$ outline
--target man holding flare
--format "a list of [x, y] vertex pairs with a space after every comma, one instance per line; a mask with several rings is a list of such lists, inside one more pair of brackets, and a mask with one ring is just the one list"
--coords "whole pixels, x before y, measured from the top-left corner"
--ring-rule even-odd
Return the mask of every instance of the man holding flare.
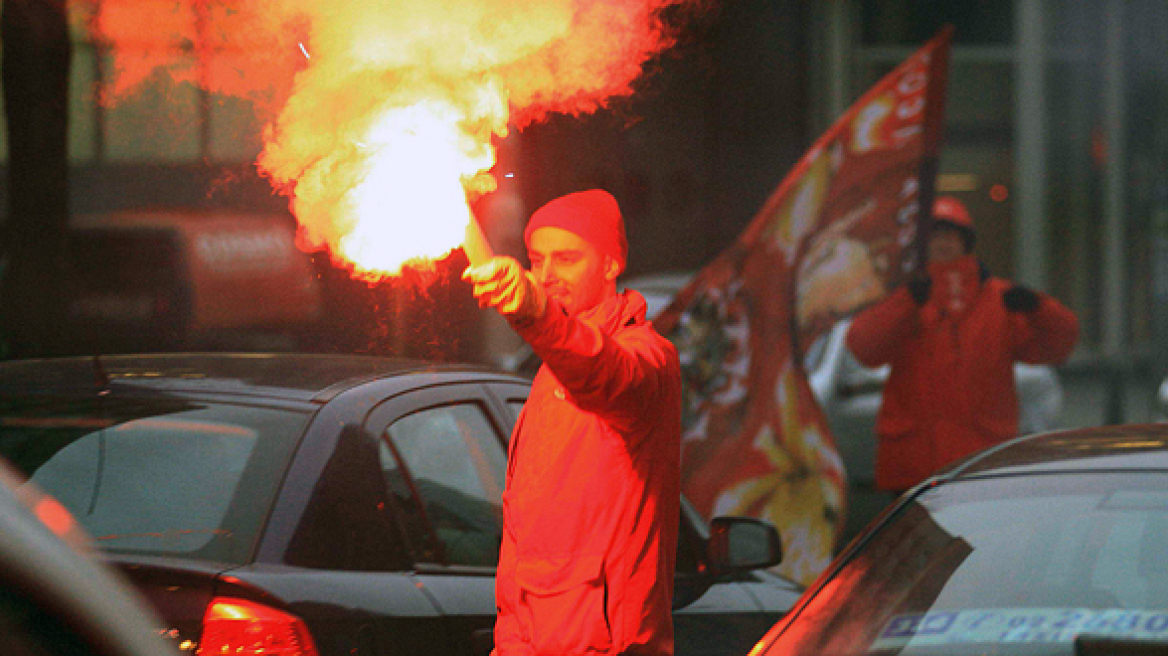
[[558, 197], [533, 213], [524, 234], [533, 270], [527, 271], [512, 257], [494, 257], [463, 272], [481, 306], [496, 309], [543, 361], [510, 440], [504, 501], [504, 528], [496, 585], [497, 619], [494, 639], [498, 656], [527, 655], [628, 654], [673, 654], [671, 608], [680, 498], [681, 379], [677, 350], [645, 320], [646, 301], [636, 291], [617, 292], [616, 279], [625, 268], [628, 246], [617, 200], [600, 189]]

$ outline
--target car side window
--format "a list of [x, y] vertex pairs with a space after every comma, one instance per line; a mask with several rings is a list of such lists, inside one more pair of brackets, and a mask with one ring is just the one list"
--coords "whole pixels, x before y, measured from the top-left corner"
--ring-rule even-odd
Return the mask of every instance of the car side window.
[[[421, 512], [436, 534], [448, 565], [497, 566], [503, 519], [501, 498], [506, 465], [506, 457], [494, 429], [483, 408], [478, 403], [458, 403], [425, 409], [402, 417], [388, 427], [380, 451], [382, 469], [392, 492], [406, 484], [421, 503]], [[403, 490], [397, 490], [396, 496], [404, 498]]]

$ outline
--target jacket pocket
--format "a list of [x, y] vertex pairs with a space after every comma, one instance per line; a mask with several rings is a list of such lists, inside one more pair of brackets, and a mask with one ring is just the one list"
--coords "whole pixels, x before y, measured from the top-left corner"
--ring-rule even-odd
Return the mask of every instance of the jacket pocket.
[[604, 562], [603, 555], [581, 556], [525, 557], [516, 564], [515, 579], [520, 595], [520, 617], [536, 654], [549, 655], [607, 653], [612, 647], [611, 628], [606, 608], [607, 596], [603, 570]]

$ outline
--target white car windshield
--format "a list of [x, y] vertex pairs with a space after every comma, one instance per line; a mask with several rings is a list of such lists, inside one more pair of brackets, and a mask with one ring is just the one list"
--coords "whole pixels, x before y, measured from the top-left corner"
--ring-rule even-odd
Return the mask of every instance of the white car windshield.
[[1075, 654], [1075, 643], [1130, 641], [1168, 643], [1168, 536], [1168, 487], [1162, 474], [1080, 474], [1076, 473], [966, 481], [948, 484], [925, 492], [886, 526], [820, 590], [766, 654]]

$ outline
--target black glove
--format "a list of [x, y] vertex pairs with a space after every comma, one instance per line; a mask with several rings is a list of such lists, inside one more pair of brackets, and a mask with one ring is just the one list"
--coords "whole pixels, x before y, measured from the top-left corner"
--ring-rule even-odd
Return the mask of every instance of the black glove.
[[1035, 311], [1039, 304], [1039, 297], [1035, 292], [1024, 286], [1020, 285], [1015, 285], [1003, 293], [1002, 298], [1004, 306], [1009, 312], [1024, 313], [1029, 313]]
[[907, 281], [906, 286], [915, 303], [919, 306], [923, 306], [928, 300], [930, 295], [932, 283], [931, 278], [926, 274], [915, 274]]

